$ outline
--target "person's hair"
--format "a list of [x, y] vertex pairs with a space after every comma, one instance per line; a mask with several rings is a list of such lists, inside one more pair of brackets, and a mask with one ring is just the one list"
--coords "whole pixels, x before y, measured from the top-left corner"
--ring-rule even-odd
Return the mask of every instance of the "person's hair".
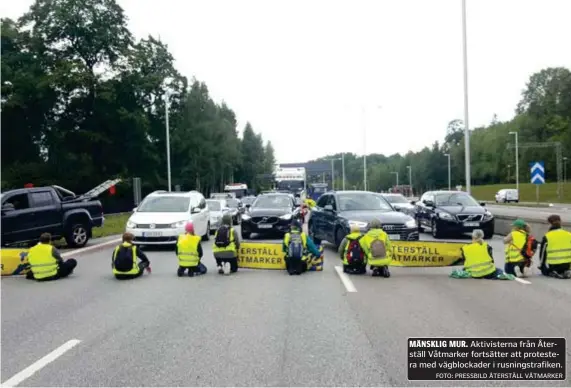
[[228, 214], [225, 214], [222, 218], [222, 224], [227, 226], [231, 226], [232, 224], [232, 216]]
[[374, 219], [370, 221], [369, 226], [368, 224], [369, 229], [380, 229], [382, 228], [382, 224], [379, 219]]
[[552, 225], [557, 227], [561, 227], [561, 219], [559, 215], [553, 214], [548, 217], [548, 222]]
[[134, 237], [135, 236], [131, 233], [127, 232], [123, 234], [122, 238], [123, 242], [127, 242], [129, 243], [133, 241]]
[[351, 225], [350, 230], [351, 233], [359, 233], [360, 231], [360, 230], [359, 226], [355, 225]]
[[51, 242], [51, 234], [46, 232], [41, 234], [39, 239], [40, 243], [46, 244]]
[[484, 237], [484, 233], [483, 230], [479, 229], [475, 229], [472, 233], [472, 240], [475, 242], [483, 242]]

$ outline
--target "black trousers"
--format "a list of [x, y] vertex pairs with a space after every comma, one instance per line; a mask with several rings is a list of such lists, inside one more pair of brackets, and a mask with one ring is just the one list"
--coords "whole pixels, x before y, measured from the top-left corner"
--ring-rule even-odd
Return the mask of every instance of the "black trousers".
[[525, 266], [525, 261], [520, 261], [522, 262], [511, 263], [507, 263], [506, 261], [504, 268], [504, 272], [511, 275], [516, 276], [515, 272], [515, 268], [518, 267], [519, 267], [520, 271], [523, 273]]
[[232, 272], [237, 272], [238, 270], [238, 263], [237, 258], [216, 258], [217, 266], [219, 266], [224, 265], [222, 264], [226, 262], [230, 263], [231, 271]]
[[123, 280], [133, 279], [142, 276], [146, 268], [150, 266], [150, 262], [141, 262], [138, 264], [139, 270], [136, 274], [116, 274], [115, 277], [116, 279]]
[[196, 274], [200, 274], [202, 275], [207, 273], [207, 268], [203, 263], [199, 263], [199, 265], [198, 266], [188, 267], [183, 267], [179, 266], [177, 271], [177, 275], [179, 276], [183, 276], [187, 269], [188, 273], [192, 272]]
[[291, 275], [296, 274], [300, 274], [307, 271], [307, 262], [304, 261], [300, 259], [294, 259], [286, 257], [285, 259], [286, 267], [287, 272]]
[[367, 264], [365, 263], [361, 265], [352, 264], [344, 265], [344, 272], [348, 273], [359, 274], [366, 273], [366, 268]]
[[[48, 281], [55, 280], [69, 276], [73, 271], [77, 265], [77, 261], [73, 258], [66, 260], [58, 266], [57, 274], [53, 276], [46, 278], [36, 280], [40, 281]], [[26, 274], [26, 278], [32, 280], [35, 279], [31, 270]]]
[[541, 267], [541, 269], [542, 275], [546, 276], [550, 276], [551, 273], [555, 272], [561, 275], [562, 275], [567, 271], [571, 269], [571, 263], [563, 263], [565, 264], [560, 264], [550, 265], [548, 268], [546, 265]]

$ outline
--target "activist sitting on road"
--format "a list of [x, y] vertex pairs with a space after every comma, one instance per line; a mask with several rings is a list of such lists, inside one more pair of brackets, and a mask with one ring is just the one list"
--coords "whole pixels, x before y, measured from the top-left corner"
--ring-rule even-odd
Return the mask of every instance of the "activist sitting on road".
[[237, 272], [238, 268], [238, 251], [241, 241], [239, 233], [232, 227], [232, 216], [226, 213], [222, 218], [221, 226], [218, 229], [215, 234], [213, 249], [214, 256], [216, 260], [219, 274], [224, 274], [228, 275], [232, 272]]
[[39, 243], [30, 249], [27, 256], [29, 265], [31, 270], [26, 275], [27, 279], [43, 281], [55, 280], [66, 277], [71, 274], [77, 265], [77, 261], [72, 258], [64, 261], [58, 249], [51, 245], [51, 233], [41, 233]]
[[503, 272], [501, 270], [496, 268], [494, 264], [493, 254], [491, 246], [484, 241], [484, 231], [477, 229], [472, 232], [472, 243], [464, 245], [461, 249], [463, 259], [465, 260], [464, 265], [464, 269], [472, 278], [491, 279], [497, 279], [497, 276]]
[[505, 248], [505, 267], [504, 269], [506, 273], [519, 277], [525, 277], [526, 260], [531, 260], [531, 258], [526, 258], [522, 253], [528, 241], [529, 231], [530, 230], [523, 219], [516, 219], [512, 225], [512, 231], [504, 238]]
[[383, 231], [381, 222], [375, 218], [369, 223], [368, 230], [360, 241], [367, 257], [367, 261], [370, 265], [372, 272], [372, 276], [382, 276], [386, 278], [390, 277], [390, 272], [388, 267], [392, 260], [393, 252], [390, 240], [387, 234]]
[[365, 274], [367, 264], [366, 255], [361, 240], [363, 236], [360, 231], [359, 227], [355, 225], [352, 225], [349, 234], [343, 239], [339, 247], [340, 256], [343, 263], [343, 269], [345, 273], [358, 274]]
[[316, 257], [321, 257], [321, 252], [310, 237], [305, 234], [302, 230], [302, 224], [295, 220], [291, 224], [290, 232], [285, 234], [283, 241], [283, 251], [285, 254], [286, 269], [290, 275], [299, 275], [308, 270], [308, 254], [312, 254]]
[[[146, 269], [150, 273], [150, 261], [140, 248], [132, 243], [134, 235], [130, 233], [124, 233], [122, 237], [122, 244], [120, 244], [114, 249], [112, 257], [112, 267], [113, 273], [117, 279], [122, 280], [137, 278], [143, 274]], [[138, 257], [142, 261], [138, 263]]]
[[544, 276], [547, 276], [564, 279], [571, 279], [571, 232], [561, 228], [561, 219], [559, 215], [552, 215], [548, 217], [548, 221], [551, 226], [549, 230], [543, 238], [540, 252], [541, 264], [539, 268]]
[[201, 244], [201, 237], [196, 235], [195, 234], [194, 226], [192, 222], [188, 222], [185, 226], [185, 234], [179, 236], [175, 250], [178, 260], [179, 266], [177, 272], [177, 276], [182, 277], [187, 269], [188, 271], [188, 276], [192, 278], [195, 274], [202, 275], [207, 273], [207, 268], [201, 261], [203, 254], [203, 250]]

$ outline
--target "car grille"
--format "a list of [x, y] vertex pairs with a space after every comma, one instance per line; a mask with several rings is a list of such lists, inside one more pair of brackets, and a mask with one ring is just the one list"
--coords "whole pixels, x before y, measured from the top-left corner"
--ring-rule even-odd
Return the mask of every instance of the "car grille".
[[178, 238], [177, 236], [157, 237], [140, 237], [135, 236], [134, 242], [145, 243], [145, 242], [150, 243], [167, 242], [176, 242]]
[[475, 214], [477, 215], [471, 214], [460, 214], [456, 216], [460, 222], [467, 222], [465, 221], [472, 222], [477, 222], [482, 221], [483, 217], [483, 215], [481, 215]]
[[403, 224], [383, 224], [382, 229], [389, 235], [399, 235], [401, 240], [405, 241], [408, 240], [418, 240], [418, 231], [414, 230], [412, 231]]
[[252, 217], [252, 222], [256, 223], [257, 224], [261, 223], [266, 224], [274, 224], [278, 222], [278, 217]]
[[[163, 229], [171, 228], [171, 224], [138, 224], [137, 223], [136, 228], [144, 229]], [[154, 225], [154, 227], [152, 228], [151, 225]]]

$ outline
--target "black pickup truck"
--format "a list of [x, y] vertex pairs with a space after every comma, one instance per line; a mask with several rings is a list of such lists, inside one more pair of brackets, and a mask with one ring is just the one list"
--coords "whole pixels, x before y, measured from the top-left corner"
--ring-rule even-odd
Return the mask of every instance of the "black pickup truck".
[[17, 243], [32, 243], [38, 241], [40, 234], [46, 232], [50, 232], [54, 239], [65, 238], [68, 246], [77, 248], [85, 246], [91, 236], [93, 227], [101, 227], [104, 221], [102, 203], [87, 197], [65, 196], [66, 193], [71, 193], [64, 190], [63, 192], [52, 186], [44, 187], [17, 189], [1, 193], [1, 240], [2, 246], [11, 245]]

